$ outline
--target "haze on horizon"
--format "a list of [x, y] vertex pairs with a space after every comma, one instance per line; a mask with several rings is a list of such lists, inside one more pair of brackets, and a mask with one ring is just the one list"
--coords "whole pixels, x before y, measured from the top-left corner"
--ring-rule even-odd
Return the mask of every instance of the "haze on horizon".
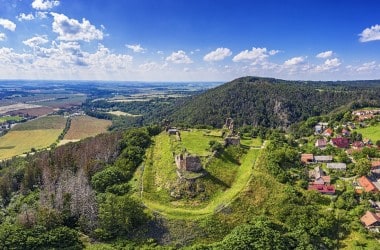
[[380, 18], [378, 11], [380, 3], [375, 1], [362, 2], [285, 0], [280, 2], [275, 0], [260, 1], [206, 0], [187, 1], [183, 0], [172, 1], [134, 0], [105, 1], [97, 0], [0, 0], [0, 79], [145, 81], [226, 81], [246, 75], [298, 80], [335, 80], [380, 79]]

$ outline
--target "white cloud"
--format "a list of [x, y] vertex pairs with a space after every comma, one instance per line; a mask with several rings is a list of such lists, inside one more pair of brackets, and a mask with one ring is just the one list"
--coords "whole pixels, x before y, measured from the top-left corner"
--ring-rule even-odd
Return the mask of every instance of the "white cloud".
[[270, 50], [269, 53], [269, 55], [273, 56], [274, 55], [275, 55], [281, 51], [277, 50]]
[[[269, 55], [269, 54], [266, 48], [257, 48], [253, 47], [251, 51], [247, 50], [242, 51], [238, 54], [234, 56], [232, 60], [235, 62], [248, 61], [254, 61], [254, 65], [255, 64], [266, 59]], [[271, 52], [274, 53], [275, 51]]]
[[321, 65], [319, 65], [315, 67], [314, 71], [318, 72], [329, 71], [336, 70], [341, 64], [340, 60], [337, 58], [332, 58], [334, 59], [329, 59], [325, 60], [325, 62]]
[[232, 55], [232, 53], [230, 49], [226, 48], [217, 48], [216, 50], [212, 51], [204, 56], [203, 60], [208, 62], [215, 61], [220, 61], [226, 58], [227, 57]]
[[103, 40], [103, 31], [99, 30], [87, 20], [83, 18], [81, 24], [78, 20], [69, 18], [63, 14], [51, 13], [54, 18], [53, 22], [52, 27], [53, 32], [59, 34], [58, 40], [69, 41], [77, 41], [82, 40], [88, 42], [92, 40]]
[[363, 64], [355, 68], [356, 71], [359, 72], [369, 72], [375, 70], [378, 66], [377, 64], [376, 66], [376, 61], [372, 61], [372, 62], [363, 63]]
[[32, 48], [33, 48], [40, 45], [48, 43], [50, 41], [47, 38], [47, 36], [36, 36], [34, 37], [33, 37], [27, 40], [23, 41], [23, 45], [24, 44]]
[[126, 47], [132, 50], [134, 51], [132, 52], [139, 53], [146, 51], [146, 49], [140, 46], [142, 45], [138, 44], [134, 44], [136, 45], [130, 44], [126, 44]]
[[193, 63], [193, 61], [188, 57], [184, 51], [180, 50], [176, 52], [174, 52], [169, 56], [166, 58], [166, 62], [167, 61], [178, 64], [186, 64]]
[[35, 13], [36, 18], [42, 19], [46, 19], [48, 16], [48, 12], [45, 12], [39, 11]]
[[34, 15], [31, 13], [27, 14], [23, 13], [21, 13], [16, 17], [19, 22], [20, 20], [20, 22], [25, 20], [28, 21], [32, 20], [34, 19]]
[[284, 66], [293, 66], [303, 64], [305, 59], [304, 57], [294, 57], [290, 59], [289, 59], [284, 62]]
[[322, 52], [316, 55], [317, 58], [328, 58], [332, 56], [333, 55], [333, 51], [324, 51], [326, 52]]
[[4, 33], [0, 33], [0, 41], [4, 41], [6, 39], [6, 35]]
[[160, 50], [159, 49], [156, 53], [160, 55], [163, 55], [164, 53], [164, 52]]
[[39, 10], [49, 10], [59, 5], [60, 3], [60, 1], [56, 0], [34, 0], [32, 3], [32, 8]]
[[16, 24], [11, 21], [7, 19], [0, 18], [0, 26], [2, 26], [6, 29], [13, 31], [15, 31], [16, 28]]
[[376, 24], [376, 25], [370, 27], [372, 28], [367, 28], [362, 31], [363, 32], [359, 34], [360, 38], [360, 42], [367, 42], [371, 41], [380, 40], [380, 25]]

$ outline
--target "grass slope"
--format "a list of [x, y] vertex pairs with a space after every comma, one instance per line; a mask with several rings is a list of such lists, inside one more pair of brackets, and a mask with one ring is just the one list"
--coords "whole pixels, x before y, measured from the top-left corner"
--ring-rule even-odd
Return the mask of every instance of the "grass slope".
[[19, 116], [7, 116], [3, 117], [0, 117], [0, 123], [1, 123], [9, 121], [21, 121], [23, 118]]
[[[250, 179], [254, 163], [260, 152], [260, 149], [250, 149], [241, 157], [239, 162], [235, 159], [237, 148], [231, 147], [218, 157], [212, 160], [206, 168], [208, 175], [198, 180], [205, 186], [205, 194], [201, 194], [202, 199], [188, 199], [174, 200], [170, 197], [169, 193], [171, 185], [177, 180], [176, 169], [172, 152], [172, 138], [164, 133], [162, 133], [156, 137], [154, 146], [149, 149], [147, 153], [147, 159], [144, 166], [143, 179], [143, 191], [141, 195], [144, 204], [153, 211], [157, 211], [166, 216], [171, 218], [184, 219], [194, 219], [206, 216], [212, 214], [217, 211], [230, 204], [246, 186]], [[195, 130], [191, 132], [181, 133], [182, 137], [182, 143], [193, 153], [210, 154], [206, 149], [209, 140], [215, 139], [209, 136], [205, 136], [203, 130]], [[140, 176], [142, 172], [138, 172]]]
[[374, 126], [370, 126], [365, 128], [360, 128], [356, 129], [357, 132], [362, 134], [363, 136], [363, 138], [367, 138], [371, 139], [374, 143], [378, 140], [380, 140], [380, 123], [378, 123], [378, 124]]

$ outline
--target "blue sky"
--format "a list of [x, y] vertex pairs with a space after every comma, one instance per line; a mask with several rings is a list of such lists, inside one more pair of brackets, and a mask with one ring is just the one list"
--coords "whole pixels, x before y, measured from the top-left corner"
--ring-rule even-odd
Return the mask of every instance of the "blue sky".
[[212, 0], [36, 0], [0, 0], [0, 79], [116, 80], [125, 81], [225, 81], [247, 75], [299, 80], [327, 80], [380, 79], [380, 1], [300, 0], [266, 1]]

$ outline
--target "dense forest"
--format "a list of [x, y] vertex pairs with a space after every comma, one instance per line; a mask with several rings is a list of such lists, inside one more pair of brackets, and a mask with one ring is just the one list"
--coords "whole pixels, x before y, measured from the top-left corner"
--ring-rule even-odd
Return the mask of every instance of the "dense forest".
[[380, 106], [380, 81], [326, 82], [297, 82], [266, 78], [250, 77], [244, 77], [225, 84], [197, 96], [194, 96], [177, 108], [172, 115], [172, 119], [177, 122], [192, 124], [204, 124], [216, 127], [221, 127], [224, 123], [226, 117], [232, 117], [237, 125], [249, 125], [269, 127], [287, 127], [293, 123], [301, 121], [313, 116], [317, 116], [330, 113], [335, 109], [343, 107], [356, 107], [372, 105], [376, 106]]

